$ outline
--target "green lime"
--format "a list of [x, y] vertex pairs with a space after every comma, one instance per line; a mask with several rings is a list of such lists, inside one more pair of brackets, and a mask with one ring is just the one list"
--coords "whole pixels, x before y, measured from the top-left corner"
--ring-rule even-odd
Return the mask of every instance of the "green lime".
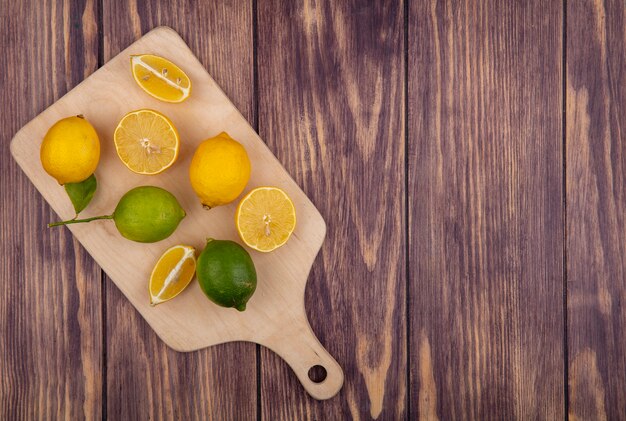
[[174, 196], [166, 190], [152, 186], [141, 186], [128, 191], [120, 200], [114, 211], [113, 216], [117, 229], [125, 238], [139, 242], [150, 243], [162, 240], [170, 236], [175, 230], [186, 214]]
[[148, 243], [160, 241], [170, 236], [175, 230], [186, 214], [174, 196], [166, 190], [152, 186], [143, 186], [132, 189], [122, 196], [112, 215], [106, 215], [82, 219], [77, 219], [49, 224], [48, 227], [87, 222], [100, 219], [113, 219], [120, 234], [126, 238], [134, 241]]
[[216, 304], [225, 307], [233, 307], [240, 311], [244, 311], [248, 301], [255, 292], [257, 281], [256, 271], [252, 259], [246, 250], [235, 242], [227, 240], [218, 240], [208, 239], [207, 244], [197, 260], [196, 272], [201, 287], [207, 297]]

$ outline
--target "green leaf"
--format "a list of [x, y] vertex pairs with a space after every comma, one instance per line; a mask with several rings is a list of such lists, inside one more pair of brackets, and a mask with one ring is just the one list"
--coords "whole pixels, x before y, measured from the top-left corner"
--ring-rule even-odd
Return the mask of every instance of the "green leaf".
[[73, 205], [77, 215], [83, 210], [85, 209], [93, 197], [97, 187], [97, 182], [94, 174], [93, 174], [82, 182], [74, 183], [69, 183], [65, 184], [65, 189]]

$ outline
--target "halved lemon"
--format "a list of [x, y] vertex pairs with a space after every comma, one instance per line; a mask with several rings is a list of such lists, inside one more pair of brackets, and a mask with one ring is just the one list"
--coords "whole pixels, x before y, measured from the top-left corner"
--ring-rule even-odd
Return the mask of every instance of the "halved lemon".
[[179, 103], [188, 98], [191, 92], [191, 82], [188, 76], [176, 65], [165, 58], [149, 54], [144, 54], [140, 55], [131, 55], [131, 70], [134, 78], [138, 85], [148, 94], [162, 101], [174, 103]]
[[245, 244], [254, 249], [263, 252], [269, 252], [283, 245], [288, 241], [296, 226], [296, 212], [292, 201], [284, 191], [276, 187], [260, 187], [253, 190], [242, 199], [238, 206], [235, 217], [238, 233]]
[[160, 258], [156, 264], [151, 274], [149, 287], [150, 297], [150, 304], [153, 306], [169, 300], [175, 297], [183, 291], [189, 284], [194, 277], [196, 265], [195, 250], [192, 246], [176, 245], [167, 250]]
[[179, 134], [172, 121], [164, 115], [156, 111], [148, 109], [142, 109], [127, 113], [119, 123], [114, 134], [114, 141], [117, 153], [122, 162], [132, 171], [136, 173], [151, 175], [160, 173], [171, 166], [177, 160], [179, 149]]

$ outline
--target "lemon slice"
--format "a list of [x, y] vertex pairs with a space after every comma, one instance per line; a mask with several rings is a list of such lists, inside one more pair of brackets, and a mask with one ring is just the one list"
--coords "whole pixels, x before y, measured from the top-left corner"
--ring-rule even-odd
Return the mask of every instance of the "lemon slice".
[[131, 70], [135, 80], [140, 87], [151, 96], [163, 101], [173, 103], [179, 103], [188, 98], [191, 92], [191, 82], [189, 78], [180, 68], [170, 61], [162, 57], [149, 54], [143, 54], [141, 55], [131, 55]]
[[283, 245], [288, 241], [296, 226], [296, 217], [295, 208], [292, 201], [284, 191], [276, 187], [260, 187], [253, 190], [244, 197], [239, 204], [235, 215], [237, 230], [243, 242], [253, 249], [263, 252], [269, 252]]
[[156, 264], [151, 274], [149, 287], [150, 297], [150, 304], [153, 306], [169, 300], [175, 297], [183, 291], [189, 284], [194, 277], [196, 265], [195, 250], [192, 246], [176, 245], [167, 250], [160, 258]]
[[135, 173], [151, 175], [160, 173], [171, 166], [177, 160], [179, 149], [179, 134], [172, 122], [164, 115], [156, 111], [148, 109], [143, 109], [127, 113], [119, 123], [114, 134], [114, 142], [118, 156], [129, 169]]

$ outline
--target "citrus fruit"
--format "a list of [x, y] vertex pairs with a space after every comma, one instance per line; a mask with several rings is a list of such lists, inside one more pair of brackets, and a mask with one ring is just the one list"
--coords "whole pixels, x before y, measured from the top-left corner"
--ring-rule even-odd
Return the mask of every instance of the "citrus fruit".
[[144, 54], [140, 55], [131, 55], [131, 70], [134, 78], [137, 83], [145, 92], [154, 97], [165, 102], [178, 103], [183, 101], [188, 98], [191, 92], [191, 82], [189, 78], [180, 68], [170, 61], [162, 57], [149, 54]]
[[156, 264], [151, 274], [149, 286], [150, 298], [150, 304], [153, 306], [169, 300], [175, 297], [183, 291], [189, 284], [194, 277], [196, 265], [195, 250], [192, 246], [177, 245], [168, 249], [160, 258]]
[[78, 183], [90, 177], [96, 170], [100, 156], [100, 144], [98, 135], [93, 127], [83, 116], [79, 115], [62, 119], [55, 123], [48, 131], [44, 137], [40, 150], [40, 157], [43, 168], [46, 172], [57, 180], [59, 184], [63, 185], [67, 183]]
[[215, 137], [206, 140], [199, 145], [195, 152], [190, 165], [189, 174], [192, 187], [205, 207], [210, 208], [230, 203], [239, 196], [247, 184], [250, 177], [250, 162], [245, 148], [223, 131]]
[[208, 239], [206, 246], [198, 258], [196, 272], [201, 288], [207, 297], [216, 304], [225, 307], [233, 307], [240, 311], [244, 311], [247, 303], [255, 291], [257, 282], [256, 272], [253, 261], [247, 251], [241, 246], [235, 242], [227, 240], [218, 240]]
[[131, 189], [121, 198], [116, 207], [113, 216], [117, 229], [124, 237], [137, 242], [155, 242], [170, 237], [186, 214], [174, 196], [166, 190], [152, 186], [142, 186]]
[[119, 123], [114, 133], [114, 140], [117, 153], [122, 162], [132, 171], [139, 174], [153, 175], [161, 172], [170, 167], [177, 160], [179, 149], [179, 134], [172, 122], [164, 115], [156, 111], [148, 109], [142, 109], [127, 113]]
[[122, 196], [112, 215], [105, 215], [82, 219], [75, 219], [48, 224], [48, 227], [89, 222], [102, 219], [113, 219], [117, 229], [123, 237], [136, 242], [149, 243], [160, 241], [170, 236], [175, 230], [186, 214], [174, 196], [166, 190], [158, 187], [150, 186], [141, 186], [132, 189]]
[[295, 208], [292, 201], [284, 191], [276, 187], [259, 187], [248, 193], [239, 204], [235, 216], [238, 233], [245, 244], [254, 249], [263, 252], [269, 252], [285, 244], [295, 229], [296, 221]]

